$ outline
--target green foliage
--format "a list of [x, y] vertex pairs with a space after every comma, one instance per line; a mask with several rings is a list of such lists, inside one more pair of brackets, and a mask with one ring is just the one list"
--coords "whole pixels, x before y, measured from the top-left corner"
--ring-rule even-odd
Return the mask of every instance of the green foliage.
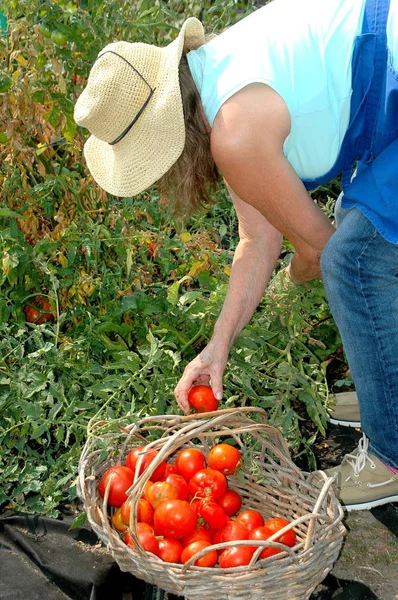
[[[172, 393], [186, 363], [207, 343], [224, 298], [237, 232], [236, 219], [223, 187], [218, 191], [215, 206], [190, 220], [185, 231], [177, 230], [154, 189], [133, 200], [109, 197], [92, 182], [81, 157], [86, 133], [75, 126], [72, 108], [100, 48], [114, 38], [163, 44], [171, 41], [185, 18], [191, 14], [202, 19], [208, 32], [218, 31], [254, 9], [251, 2], [230, 0], [217, 2], [92, 0], [70, 1], [6, 0], [8, 33], [0, 38], [1, 79], [0, 132], [0, 420], [0, 504], [31, 512], [57, 514], [60, 503], [74, 500], [78, 460], [88, 425], [103, 419], [125, 424], [144, 414], [175, 413], [178, 409]], [[311, 444], [318, 431], [323, 432], [326, 414], [327, 388], [325, 376], [327, 361], [340, 343], [320, 283], [306, 289], [283, 290], [266, 296], [249, 326], [242, 333], [234, 346], [225, 379], [226, 406], [250, 404], [266, 408], [271, 423], [281, 427], [294, 454], [305, 452], [313, 466]], [[54, 320], [38, 326], [25, 321], [24, 308], [38, 293], [50, 300]], [[301, 423], [308, 418], [314, 424], [313, 438], [302, 436]], [[321, 201], [328, 211], [335, 191], [331, 189]], [[288, 259], [288, 244], [281, 258], [281, 264]]]

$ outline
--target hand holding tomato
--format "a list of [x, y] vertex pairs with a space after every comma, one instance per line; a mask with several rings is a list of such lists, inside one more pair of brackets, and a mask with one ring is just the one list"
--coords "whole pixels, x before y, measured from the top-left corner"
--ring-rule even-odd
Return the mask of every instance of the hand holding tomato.
[[214, 395], [213, 391], [211, 387], [206, 385], [194, 385], [188, 392], [188, 401], [189, 405], [193, 408], [195, 412], [200, 413], [210, 412], [218, 410], [218, 400]]

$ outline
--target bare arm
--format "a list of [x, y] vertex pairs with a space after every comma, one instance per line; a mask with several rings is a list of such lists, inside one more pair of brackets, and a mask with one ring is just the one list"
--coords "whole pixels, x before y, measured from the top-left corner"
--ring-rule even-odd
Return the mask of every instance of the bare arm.
[[285, 104], [278, 94], [263, 84], [255, 84], [247, 87], [227, 101], [218, 114], [212, 130], [212, 151], [216, 163], [231, 186], [241, 199], [254, 207], [279, 231], [293, 244], [296, 253], [292, 261], [290, 272], [292, 279], [297, 283], [302, 283], [320, 275], [320, 255], [327, 241], [334, 231], [333, 226], [321, 210], [309, 196], [303, 184], [283, 155], [283, 143], [290, 131], [290, 118]]
[[229, 188], [239, 221], [239, 242], [235, 251], [227, 294], [219, 317], [215, 325], [211, 340], [204, 350], [186, 366], [184, 373], [175, 390], [177, 402], [184, 411], [188, 412], [187, 393], [192, 384], [210, 382], [216, 397], [222, 398], [222, 379], [231, 346], [243, 327], [248, 323], [263, 295], [280, 253], [282, 236], [255, 208], [244, 202]]

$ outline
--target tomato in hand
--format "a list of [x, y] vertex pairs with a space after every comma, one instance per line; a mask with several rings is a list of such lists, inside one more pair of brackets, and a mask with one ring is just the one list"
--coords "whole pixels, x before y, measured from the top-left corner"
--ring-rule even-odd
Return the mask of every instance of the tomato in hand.
[[158, 542], [159, 546], [159, 550], [158, 555], [164, 562], [175, 563], [179, 563], [183, 549], [183, 545], [178, 540], [170, 538], [163, 538]]
[[186, 481], [181, 475], [172, 473], [166, 477], [165, 481], [173, 486], [177, 491], [178, 495], [177, 497], [181, 500], [187, 500], [189, 495], [189, 487]]
[[[156, 450], [145, 450], [145, 446], [138, 446], [130, 451], [126, 458], [126, 466], [130, 468], [134, 472], [136, 471], [138, 460], [144, 454], [139, 471], [140, 476], [149, 466], [156, 457], [158, 453]], [[153, 472], [150, 477], [151, 481], [155, 482], [161, 479], [165, 471], [166, 467], [166, 462], [162, 461], [159, 465]]]
[[202, 500], [199, 506], [199, 514], [209, 526], [212, 529], [217, 529], [224, 526], [229, 518], [225, 512], [213, 498], [209, 497]]
[[189, 490], [193, 497], [200, 498], [211, 496], [217, 501], [224, 495], [227, 490], [227, 481], [225, 476], [219, 471], [207, 468], [199, 471], [193, 476], [189, 482]]
[[163, 502], [167, 500], [172, 500], [178, 498], [178, 490], [172, 484], [165, 481], [158, 481], [153, 484], [148, 490], [147, 495], [147, 499], [153, 508], [155, 509]]
[[214, 446], [210, 451], [208, 458], [208, 464], [209, 468], [217, 470], [221, 472], [225, 475], [232, 475], [241, 467], [241, 454], [238, 449], [229, 444], [221, 443]]
[[196, 511], [192, 508], [188, 502], [177, 499], [163, 502], [155, 509], [154, 518], [154, 528], [157, 535], [175, 539], [183, 539], [195, 530], [197, 523], [197, 516]]
[[224, 550], [221, 555], [219, 563], [221, 568], [232, 568], [241, 566], [245, 566], [249, 565], [255, 551], [255, 547], [249, 546], [234, 546]]
[[[193, 542], [184, 548], [182, 552], [181, 558], [181, 562], [184, 564], [189, 561], [191, 557], [211, 545], [210, 543], [204, 540], [198, 540]], [[207, 567], [214, 567], [217, 561], [218, 557], [216, 550], [211, 550], [203, 556], [199, 558], [194, 562], [194, 566]]]
[[225, 493], [218, 501], [219, 505], [223, 508], [227, 515], [231, 517], [237, 514], [241, 508], [242, 502], [241, 496], [234, 490], [228, 488]]
[[[145, 550], [154, 554], [158, 556], [159, 550], [159, 544], [157, 539], [152, 528], [146, 523], [137, 523], [136, 529], [138, 538], [140, 543]], [[125, 543], [131, 547], [136, 548], [136, 545], [131, 536], [128, 530], [125, 535]]]
[[255, 528], [260, 527], [264, 525], [264, 520], [262, 516], [259, 512], [254, 510], [249, 509], [242, 512], [234, 519], [244, 525], [248, 529], [249, 533]]
[[120, 507], [127, 499], [126, 491], [130, 488], [134, 480], [134, 472], [126, 466], [118, 465], [109, 468], [102, 476], [98, 483], [98, 490], [101, 497], [104, 498], [106, 489], [109, 481], [110, 481], [110, 486], [108, 500], [108, 505], [115, 507]]
[[215, 411], [218, 409], [218, 401], [214, 395], [211, 387], [204, 385], [197, 385], [190, 388], [188, 392], [188, 403], [197, 413], [201, 413]]
[[187, 448], [179, 452], [176, 458], [176, 467], [179, 474], [188, 482], [194, 476], [196, 472], [205, 468], [206, 466], [206, 460], [205, 456], [202, 451], [196, 448]]

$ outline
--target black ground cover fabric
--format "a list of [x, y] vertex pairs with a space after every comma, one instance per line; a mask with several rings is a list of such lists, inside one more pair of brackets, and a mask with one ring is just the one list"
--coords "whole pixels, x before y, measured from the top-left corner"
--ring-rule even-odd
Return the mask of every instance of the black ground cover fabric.
[[[175, 596], [165, 594], [160, 590], [121, 571], [110, 555], [99, 549], [97, 537], [91, 530], [85, 527], [70, 530], [70, 518], [57, 519], [6, 512], [0, 515], [0, 600], [177, 600]], [[355, 581], [339, 580], [330, 574], [311, 597], [311, 600], [377, 600], [377, 596], [367, 586]], [[379, 519], [394, 533], [393, 528], [398, 526], [393, 512], [383, 507], [375, 510]], [[380, 515], [386, 520], [390, 519], [390, 525], [385, 524]]]

